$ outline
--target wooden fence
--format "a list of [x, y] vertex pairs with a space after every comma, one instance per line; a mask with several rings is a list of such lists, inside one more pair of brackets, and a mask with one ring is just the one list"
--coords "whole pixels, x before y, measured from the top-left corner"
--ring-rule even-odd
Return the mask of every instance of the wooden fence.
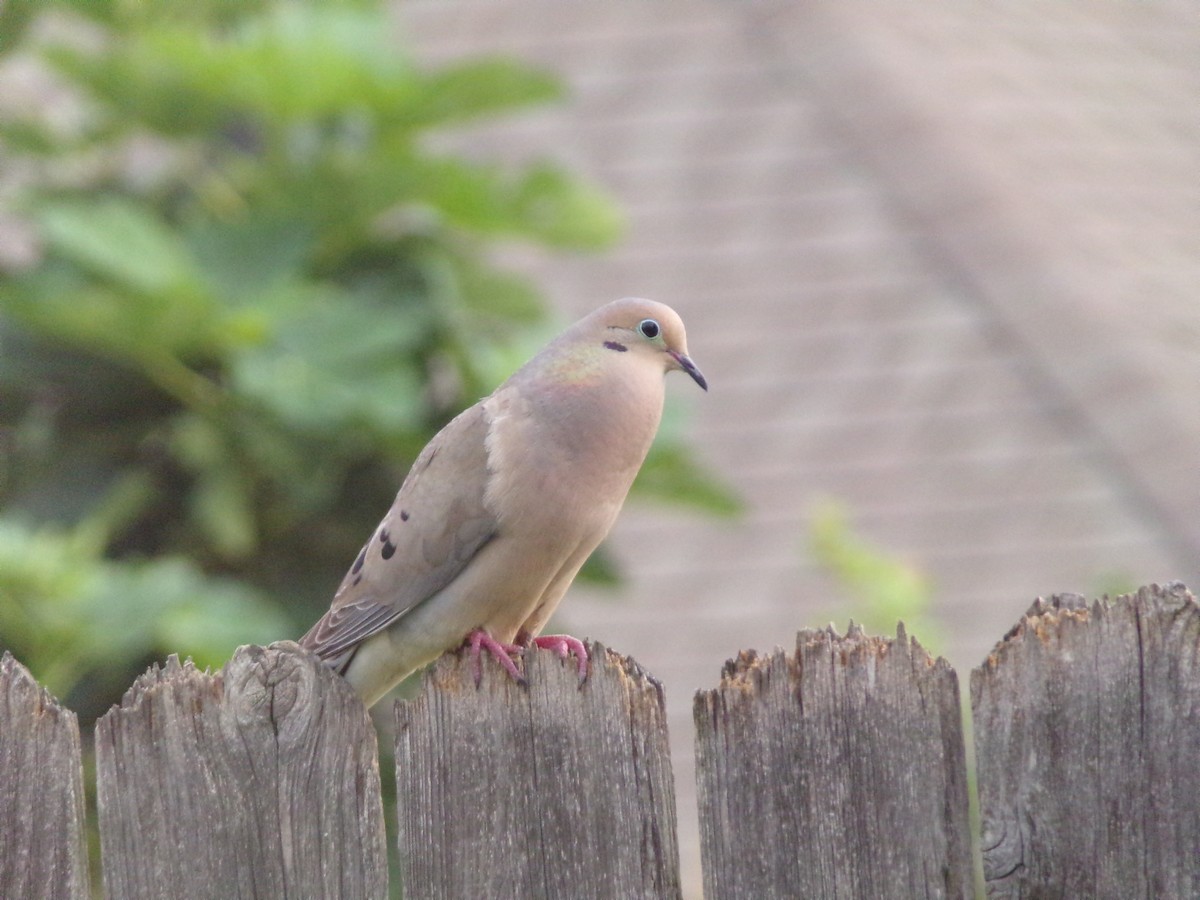
[[[718, 686], [695, 696], [697, 765], [705, 889], [707, 898], [971, 898], [974, 889], [963, 722], [956, 674], [901, 631], [895, 639], [803, 630], [794, 653], [744, 654], [726, 665]], [[1200, 898], [1200, 605], [1180, 584], [1089, 605], [1073, 595], [1037, 602], [970, 678], [984, 868], [988, 897]], [[371, 898], [388, 896], [387, 857], [375, 731], [347, 685], [291, 643], [242, 648], [219, 675], [173, 661], [142, 676], [96, 727], [97, 798], [103, 888], [109, 898]], [[527, 689], [488, 666], [478, 689], [466, 663], [447, 655], [431, 669], [420, 697], [395, 705], [398, 838], [407, 898], [680, 896], [673, 788], [661, 686], [629, 660], [594, 644], [592, 673], [581, 686], [572, 667], [543, 651], [529, 656]], [[89, 895], [80, 738], [74, 714], [60, 707], [11, 656], [0, 662], [0, 898], [81, 898]]]

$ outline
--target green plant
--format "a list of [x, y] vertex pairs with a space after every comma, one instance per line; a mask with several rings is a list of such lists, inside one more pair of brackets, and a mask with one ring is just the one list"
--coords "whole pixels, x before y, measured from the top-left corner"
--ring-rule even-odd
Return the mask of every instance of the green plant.
[[810, 529], [809, 544], [815, 561], [826, 570], [846, 593], [848, 604], [840, 607], [839, 616], [847, 614], [871, 632], [882, 634], [894, 633], [897, 623], [903, 621], [909, 634], [918, 638], [925, 647], [936, 648], [941, 640], [940, 627], [930, 609], [933, 593], [928, 577], [917, 568], [880, 549], [853, 532], [848, 522], [845, 508], [834, 500], [824, 500], [814, 507]]

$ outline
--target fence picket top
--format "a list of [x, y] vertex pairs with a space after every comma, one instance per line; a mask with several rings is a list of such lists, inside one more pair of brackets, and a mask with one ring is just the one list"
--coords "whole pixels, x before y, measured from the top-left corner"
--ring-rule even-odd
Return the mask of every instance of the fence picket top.
[[[475, 680], [475, 670], [464, 648], [444, 654], [422, 674], [423, 691], [416, 698], [400, 702], [404, 707], [425, 702], [436, 692], [477, 697], [487, 696], [489, 702], [528, 704], [536, 696], [558, 692], [558, 684], [562, 682], [561, 668], [575, 673], [573, 656], [570, 661], [562, 660], [554, 653], [536, 648], [527, 649], [524, 658], [526, 684], [521, 685], [485, 658], [481, 660], [479, 684]], [[574, 688], [581, 694], [619, 684], [623, 694], [637, 695], [661, 708], [665, 705], [662, 683], [633, 659], [607, 647], [597, 640], [586, 643], [589, 655], [587, 677], [575, 681]]]
[[596, 643], [591, 643], [589, 675], [580, 683], [574, 659], [566, 662], [547, 650], [530, 649], [523, 659], [527, 684], [519, 685], [487, 658], [476, 686], [474, 665], [461, 652], [444, 655], [426, 671], [420, 695], [395, 705], [397, 798], [400, 849], [406, 871], [405, 892], [409, 897], [495, 896], [676, 897], [680, 895], [674, 797], [662, 686], [635, 662]]
[[910, 667], [918, 676], [916, 684], [924, 683], [919, 673], [927, 668], [934, 679], [948, 679], [957, 685], [957, 676], [947, 659], [930, 655], [915, 637], [909, 636], [903, 622], [898, 623], [896, 638], [868, 635], [861, 626], [851, 621], [844, 636], [831, 625], [818, 629], [802, 629], [797, 634], [794, 652], [789, 653], [778, 647], [768, 654], [751, 649], [741, 651], [722, 666], [719, 684], [715, 689], [700, 689], [695, 696], [695, 715], [706, 719], [705, 724], [716, 723], [717, 710], [735, 699], [762, 698], [774, 682], [781, 681], [790, 684], [798, 701], [803, 699], [802, 682], [812, 678], [812, 666], [835, 667], [847, 677], [863, 677], [865, 686], [873, 686], [880, 665], [896, 654], [894, 662]]
[[1015, 652], [1012, 648], [1016, 646], [1029, 634], [1035, 635], [1044, 642], [1056, 640], [1061, 633], [1065, 622], [1087, 623], [1096, 614], [1100, 614], [1101, 605], [1107, 602], [1107, 598], [1089, 603], [1085, 596], [1075, 593], [1065, 592], [1035, 599], [1028, 609], [990, 651], [980, 668], [994, 669], [1001, 664], [1006, 655]]
[[[1165, 632], [1176, 634], [1176, 640], [1186, 641], [1186, 634], [1195, 629], [1200, 612], [1200, 603], [1182, 582], [1172, 582], [1163, 587], [1155, 584], [1139, 588], [1135, 593], [1111, 598], [1107, 595], [1091, 601], [1076, 593], [1054, 594], [1047, 598], [1039, 597], [995, 646], [982, 663], [971, 675], [972, 703], [977, 703], [976, 691], [984, 689], [1008, 665], [1027, 665], [1026, 658], [1033, 652], [1054, 652], [1064, 662], [1070, 662], [1072, 644], [1080, 633], [1106, 634], [1116, 631], [1107, 641], [1113, 651], [1135, 648], [1143, 656], [1142, 642], [1148, 637]], [[1141, 626], [1145, 622], [1153, 624], [1149, 630]]]
[[6, 649], [0, 657], [0, 684], [4, 687], [3, 694], [9, 707], [40, 717], [45, 716], [55, 723], [61, 720], [75, 721], [75, 714], [70, 710], [60, 705], [55, 697], [35, 680], [29, 670]]
[[25, 722], [36, 724], [43, 734], [61, 736], [78, 744], [78, 725], [76, 713], [61, 705], [48, 689], [39, 684], [26, 667], [7, 650], [0, 657], [0, 703], [5, 719], [11, 726], [18, 716]]
[[0, 658], [0, 897], [42, 897], [87, 898], [89, 891], [88, 868], [84, 831], [84, 795], [80, 738], [76, 714], [63, 706], [6, 650]]
[[174, 656], [140, 676], [119, 704], [98, 721], [96, 730], [97, 780], [105, 887], [109, 897], [341, 896], [385, 897], [387, 870], [375, 732], [364, 707], [347, 684], [308, 652], [288, 640], [267, 647], [241, 646], [220, 673], [212, 674]]
[[140, 713], [156, 703], [186, 700], [198, 710], [215, 703], [241, 727], [268, 729], [274, 743], [281, 745], [301, 737], [321, 714], [327, 691], [339, 694], [353, 708], [349, 701], [355, 696], [350, 686], [293, 641], [279, 641], [267, 646], [242, 645], [220, 671], [200, 670], [189, 657], [181, 662], [177, 654], [170, 654], [162, 665], [155, 663], [137, 677], [120, 701], [102, 719]]
[[985, 879], [989, 897], [1065, 896], [1178, 897], [1200, 895], [1200, 778], [1195, 760], [1200, 741], [1200, 603], [1181, 583], [1141, 588], [1136, 594], [1087, 602], [1077, 595], [1060, 595], [1038, 600], [970, 677], [977, 753]]
[[696, 693], [697, 775], [706, 896], [816, 896], [834, 898], [877, 896], [969, 897], [972, 883], [965, 760], [957, 677], [945, 659], [935, 659], [900, 627], [895, 638], [869, 637], [856, 625], [840, 636], [832, 627], [800, 631], [794, 653], [745, 651], [725, 665], [717, 688]]
[[108, 717], [140, 713], [157, 699], [183, 693], [194, 698], [196, 702], [219, 702], [223, 694], [221, 676], [210, 671], [198, 669], [190, 657], [182, 661], [177, 654], [170, 654], [162, 664], [155, 662], [144, 672], [138, 675], [122, 696], [121, 700], [106, 712], [96, 724]]

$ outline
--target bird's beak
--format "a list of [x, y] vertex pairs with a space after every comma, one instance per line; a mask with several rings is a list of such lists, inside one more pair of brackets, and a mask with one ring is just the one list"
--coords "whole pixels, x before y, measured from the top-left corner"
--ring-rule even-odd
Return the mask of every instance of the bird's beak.
[[670, 350], [668, 352], [675, 360], [680, 368], [690, 376], [703, 390], [708, 391], [707, 381], [696, 365], [689, 356]]

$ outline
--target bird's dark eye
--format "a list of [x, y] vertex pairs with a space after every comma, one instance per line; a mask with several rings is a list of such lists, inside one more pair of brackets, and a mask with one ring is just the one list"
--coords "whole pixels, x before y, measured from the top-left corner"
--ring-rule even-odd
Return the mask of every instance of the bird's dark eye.
[[638, 323], [637, 330], [642, 336], [650, 339], [654, 339], [660, 334], [661, 330], [659, 323], [655, 319], [647, 318]]

